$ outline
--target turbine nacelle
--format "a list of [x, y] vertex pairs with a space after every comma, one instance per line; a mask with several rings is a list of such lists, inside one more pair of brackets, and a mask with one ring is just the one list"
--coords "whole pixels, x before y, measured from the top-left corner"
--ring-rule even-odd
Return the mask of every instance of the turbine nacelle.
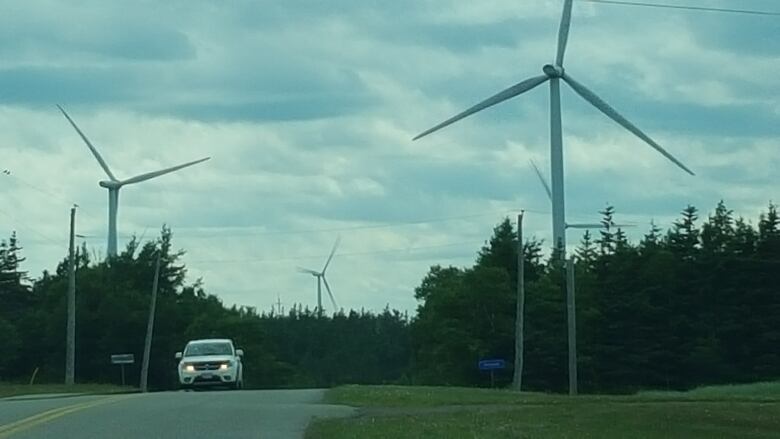
[[315, 277], [319, 277], [324, 276], [324, 272], [318, 272], [314, 270], [309, 269], [300, 267], [298, 267], [298, 271], [301, 273], [313, 275], [311, 276]]
[[103, 180], [98, 183], [101, 187], [109, 189], [118, 189], [122, 186], [122, 182], [107, 180]]
[[549, 78], [562, 78], [564, 74], [564, 67], [557, 65], [547, 64], [542, 69], [545, 74]]

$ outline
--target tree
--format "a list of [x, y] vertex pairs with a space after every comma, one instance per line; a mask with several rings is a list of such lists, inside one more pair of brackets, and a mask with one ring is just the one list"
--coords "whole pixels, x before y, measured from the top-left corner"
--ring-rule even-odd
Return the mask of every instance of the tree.
[[0, 383], [5, 378], [15, 375], [16, 371], [14, 366], [18, 364], [18, 357], [20, 345], [19, 335], [14, 325], [0, 317], [0, 334], [3, 334], [0, 338], [0, 352], [3, 352], [0, 356]]
[[696, 222], [698, 219], [698, 210], [689, 204], [682, 212], [683, 218], [675, 222], [672, 229], [667, 235], [668, 245], [670, 249], [684, 259], [688, 260], [692, 260], [695, 256], [699, 248], [699, 231], [696, 226]]
[[28, 281], [27, 273], [20, 269], [20, 264], [24, 262], [25, 258], [21, 257], [19, 253], [22, 249], [18, 244], [16, 233], [13, 232], [7, 242], [4, 240], [0, 241], [0, 303], [2, 303], [2, 307], [0, 307], [0, 318], [7, 320], [9, 322], [17, 322], [21, 317], [22, 312], [31, 305], [30, 289], [26, 282]]
[[517, 236], [510, 219], [506, 218], [494, 228], [493, 233], [488, 243], [479, 251], [476, 263], [476, 265], [480, 266], [502, 268], [513, 280], [517, 278], [516, 250], [517, 246]]

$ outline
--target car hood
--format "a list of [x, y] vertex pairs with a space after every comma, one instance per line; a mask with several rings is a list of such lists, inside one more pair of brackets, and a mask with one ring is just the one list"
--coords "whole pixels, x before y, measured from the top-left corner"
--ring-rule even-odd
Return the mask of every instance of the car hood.
[[183, 358], [182, 361], [184, 363], [191, 363], [214, 362], [224, 362], [231, 361], [235, 359], [235, 357], [228, 355], [211, 355], [207, 356], [188, 356]]

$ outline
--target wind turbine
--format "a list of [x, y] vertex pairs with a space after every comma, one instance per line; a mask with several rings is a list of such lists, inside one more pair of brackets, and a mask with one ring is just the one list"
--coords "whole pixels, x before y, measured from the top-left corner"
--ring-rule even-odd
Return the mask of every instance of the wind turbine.
[[551, 190], [553, 209], [553, 244], [560, 250], [561, 260], [565, 259], [566, 240], [565, 235], [566, 226], [565, 215], [563, 156], [560, 98], [560, 80], [566, 82], [577, 94], [611, 119], [635, 135], [682, 169], [694, 176], [693, 172], [627, 119], [588, 88], [576, 80], [564, 70], [563, 64], [571, 20], [572, 0], [564, 0], [563, 12], [558, 35], [557, 55], [554, 63], [543, 66], [543, 75], [533, 77], [520, 82], [504, 90], [416, 136], [413, 140], [416, 140], [487, 108], [522, 94], [548, 81], [550, 81], [551, 153], [552, 186]]
[[[610, 228], [616, 227], [618, 228], [633, 227], [635, 225], [627, 224], [617, 224], [613, 223], [609, 224], [597, 223], [578, 223], [572, 224], [568, 222], [564, 224], [566, 229], [607, 229], [608, 232]], [[549, 185], [546, 180], [546, 179], [533, 160], [529, 160], [530, 163], [546, 192], [551, 202], [553, 201], [552, 193]]]
[[330, 299], [334, 307], [334, 312], [338, 308], [329, 285], [325, 276], [326, 271], [331, 261], [340, 242], [340, 237], [338, 237], [334, 243], [333, 247], [327, 260], [321, 271], [317, 271], [310, 269], [298, 267], [298, 272], [309, 274], [317, 278], [317, 311], [320, 316], [322, 312], [322, 284], [324, 284]]
[[210, 157], [205, 158], [164, 169], [157, 171], [142, 174], [123, 180], [118, 180], [114, 175], [105, 161], [85, 135], [60, 105], [56, 105], [89, 148], [101, 167], [110, 179], [98, 182], [100, 186], [108, 189], [108, 234], [107, 255], [109, 258], [117, 255], [117, 221], [119, 190], [126, 185], [138, 183], [164, 175], [208, 160]]

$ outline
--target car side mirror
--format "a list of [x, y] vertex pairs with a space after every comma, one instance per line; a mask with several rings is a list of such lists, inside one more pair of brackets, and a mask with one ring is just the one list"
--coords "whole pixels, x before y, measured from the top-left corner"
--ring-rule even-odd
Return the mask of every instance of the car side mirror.
[[241, 349], [237, 349], [236, 351], [236, 355], [240, 357], [243, 357], [244, 355], [244, 351]]
[[181, 360], [183, 356], [182, 353], [183, 352], [176, 352], [175, 355], [175, 359], [180, 360]]

